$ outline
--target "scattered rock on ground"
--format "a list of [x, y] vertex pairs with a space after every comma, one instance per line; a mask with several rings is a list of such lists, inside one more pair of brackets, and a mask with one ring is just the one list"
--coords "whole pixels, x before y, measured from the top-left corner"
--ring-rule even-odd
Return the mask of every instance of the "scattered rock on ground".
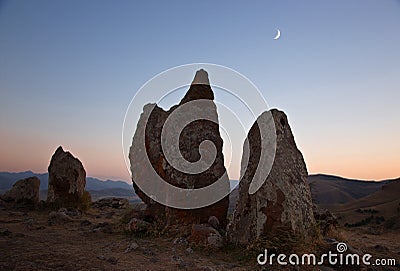
[[83, 214], [80, 211], [74, 208], [61, 208], [57, 211], [60, 212], [64, 213], [71, 217], [79, 217]]
[[102, 222], [93, 226], [92, 231], [93, 232], [113, 233], [114, 231], [114, 225], [110, 223], [106, 222]]
[[100, 260], [105, 260], [106, 259], [103, 255], [99, 255], [95, 257]]
[[50, 225], [53, 224], [61, 224], [70, 222], [74, 221], [73, 218], [72, 218], [67, 214], [65, 209], [61, 209], [58, 211], [53, 211], [49, 213], [49, 218], [48, 222]]
[[127, 253], [131, 251], [137, 250], [139, 247], [139, 246], [136, 242], [132, 242], [127, 248], [125, 251], [125, 253]]
[[100, 199], [94, 202], [93, 201], [92, 207], [95, 208], [103, 208], [107, 207], [117, 209], [125, 209], [129, 207], [129, 201], [125, 198], [117, 198], [113, 197], [111, 198], [106, 198]]
[[216, 229], [212, 227], [208, 224], [193, 224], [191, 234], [188, 240], [192, 243], [198, 246], [203, 246], [215, 248], [221, 247], [223, 244], [223, 239], [221, 235]]

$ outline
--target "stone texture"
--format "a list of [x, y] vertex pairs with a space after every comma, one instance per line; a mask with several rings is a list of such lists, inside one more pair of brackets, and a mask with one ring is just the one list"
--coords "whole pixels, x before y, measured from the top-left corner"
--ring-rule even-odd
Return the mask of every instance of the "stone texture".
[[5, 193], [2, 197], [3, 201], [10, 202], [20, 205], [33, 208], [39, 204], [39, 192], [40, 180], [36, 177], [28, 177], [30, 178], [23, 179], [16, 182], [10, 190]]
[[188, 240], [192, 243], [198, 246], [201, 246], [217, 248], [221, 247], [223, 244], [223, 239], [220, 233], [214, 228], [211, 225], [207, 224], [193, 224], [192, 227], [191, 234]]
[[[286, 116], [282, 111], [274, 109], [269, 112], [265, 112], [259, 117], [250, 130], [246, 141], [249, 145], [248, 157], [245, 157], [247, 151], [243, 151], [241, 178], [239, 186], [239, 195], [231, 223], [228, 228], [229, 240], [235, 243], [249, 244], [261, 239], [276, 236], [283, 232], [290, 235], [306, 239], [314, 237], [316, 233], [316, 225], [314, 217], [310, 189], [306, 181], [308, 173], [302, 154], [297, 147]], [[275, 124], [276, 134], [276, 152], [274, 161], [269, 175], [263, 177], [265, 181], [257, 192], [249, 195], [249, 187], [255, 173], [261, 153], [260, 132], [259, 127], [265, 127], [264, 123], [270, 120], [271, 113]], [[247, 168], [244, 172], [245, 161], [248, 161]]]
[[[179, 138], [179, 150], [185, 160], [193, 163], [200, 159], [199, 146], [203, 141], [208, 140], [212, 142], [216, 148], [216, 158], [210, 168], [198, 174], [189, 174], [176, 169], [166, 159], [161, 146], [161, 134], [164, 124], [169, 116], [182, 105], [195, 100], [214, 100], [214, 94], [209, 84], [208, 75], [203, 69], [196, 73], [195, 78], [188, 91], [179, 104], [166, 111], [156, 105], [146, 105], [139, 120], [130, 151], [129, 156], [131, 166], [133, 186], [137, 195], [147, 204], [147, 221], [157, 220], [167, 228], [173, 225], [189, 225], [186, 229], [190, 232], [190, 226], [195, 223], [207, 223], [209, 216], [215, 216], [225, 228], [227, 222], [226, 218], [229, 205], [229, 196], [211, 205], [201, 208], [188, 210], [168, 207], [160, 204], [153, 200], [140, 189], [138, 185], [147, 173], [134, 168], [142, 168], [143, 157], [147, 156], [158, 175], [166, 182], [176, 187], [187, 189], [205, 187], [215, 182], [221, 177], [229, 193], [229, 182], [224, 165], [222, 150], [223, 141], [220, 135], [218, 123], [206, 120], [197, 120], [187, 125], [182, 131]], [[218, 119], [215, 103], [211, 102], [202, 110], [209, 113], [213, 118]], [[140, 145], [139, 139], [145, 136], [145, 150]], [[145, 127], [145, 135], [141, 135], [139, 127]], [[147, 124], [145, 120], [145, 115], [149, 116]], [[160, 189], [158, 186], [153, 189]], [[189, 114], [192, 112], [184, 112]]]
[[49, 174], [48, 191], [47, 202], [52, 203], [56, 203], [61, 206], [68, 206], [77, 204], [82, 201], [85, 193], [86, 177], [86, 173], [82, 163], [69, 152], [65, 152], [61, 146], [59, 146], [53, 155], [48, 169]]

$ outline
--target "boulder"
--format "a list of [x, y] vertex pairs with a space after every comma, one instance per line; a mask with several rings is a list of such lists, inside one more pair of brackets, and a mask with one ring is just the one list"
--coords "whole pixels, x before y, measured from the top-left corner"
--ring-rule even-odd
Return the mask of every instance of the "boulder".
[[[195, 223], [207, 223], [209, 216], [215, 216], [224, 228], [227, 223], [227, 213], [229, 205], [229, 181], [224, 164], [222, 149], [223, 141], [220, 135], [217, 110], [214, 101], [214, 95], [209, 83], [207, 71], [199, 70], [196, 75], [188, 91], [179, 104], [166, 111], [154, 104], [149, 104], [145, 106], [138, 122], [129, 155], [131, 167], [133, 186], [136, 193], [147, 206], [146, 213], [147, 220], [153, 220], [157, 221], [167, 228], [179, 229], [180, 233], [186, 229], [186, 233], [190, 233], [190, 226]], [[212, 204], [202, 206], [198, 208], [183, 208], [159, 203], [160, 199], [144, 192], [141, 188], [155, 178], [149, 177], [149, 171], [155, 171], [162, 181], [181, 189], [196, 189], [208, 186], [221, 179], [223, 184], [218, 187], [223, 191], [227, 191], [226, 196]], [[180, 133], [178, 128], [166, 133], [168, 137], [174, 137], [179, 138], [178, 145], [178, 151], [186, 162], [194, 163], [211, 155], [206, 143], [212, 142], [215, 148], [215, 158], [210, 167], [201, 172], [193, 173], [188, 173], [175, 167], [166, 157], [165, 149], [163, 149], [161, 136], [168, 117], [174, 114], [175, 121], [174, 125], [179, 125], [180, 120], [190, 117], [197, 118], [194, 102], [203, 103], [198, 108], [211, 119], [216, 121], [201, 119], [196, 120], [186, 125]], [[168, 200], [176, 198], [162, 187], [155, 184], [151, 191], [162, 191], [162, 197]], [[181, 202], [194, 202], [196, 198], [183, 198]], [[206, 150], [200, 154], [200, 145]], [[147, 160], [151, 163], [150, 168], [147, 164]], [[185, 224], [189, 227], [180, 227]]]
[[202, 246], [214, 248], [218, 248], [223, 246], [223, 238], [219, 232], [208, 224], [193, 224], [192, 227], [191, 234], [188, 240], [192, 243], [198, 246]]
[[[243, 152], [241, 176], [239, 186], [239, 194], [232, 220], [228, 228], [228, 235], [231, 242], [247, 245], [264, 238], [279, 237], [281, 232], [302, 239], [308, 239], [316, 236], [316, 223], [314, 219], [310, 188], [306, 181], [308, 173], [302, 154], [297, 148], [287, 117], [284, 112], [274, 109], [260, 115], [249, 131]], [[265, 129], [272, 120], [275, 127], [276, 137], [276, 151], [271, 170], [267, 176], [258, 176], [258, 180], [255, 174], [258, 166], [266, 167], [262, 161], [268, 161], [261, 156], [261, 149], [262, 145], [260, 129]], [[251, 182], [262, 184], [257, 191], [250, 192], [249, 188]], [[264, 152], [264, 156], [272, 154]]]
[[65, 152], [60, 145], [55, 152], [52, 157], [48, 168], [49, 176], [48, 189], [47, 202], [54, 204], [59, 207], [80, 206], [78, 205], [86, 204], [86, 201], [90, 201], [90, 195], [85, 191], [86, 179], [86, 173], [82, 163], [69, 152]]
[[18, 180], [13, 186], [13, 187], [2, 196], [2, 199], [7, 202], [19, 205], [33, 208], [39, 204], [39, 192], [40, 180], [36, 177], [29, 177], [29, 178]]

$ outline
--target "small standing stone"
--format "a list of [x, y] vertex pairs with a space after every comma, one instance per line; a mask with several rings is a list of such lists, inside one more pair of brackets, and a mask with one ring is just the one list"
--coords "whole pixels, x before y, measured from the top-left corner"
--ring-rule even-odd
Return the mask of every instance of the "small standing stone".
[[59, 146], [53, 155], [48, 169], [49, 176], [47, 203], [55, 203], [59, 206], [72, 206], [77, 205], [83, 201], [90, 200], [90, 195], [88, 200], [84, 198], [86, 191], [85, 192], [86, 178], [86, 172], [81, 162], [69, 152], [65, 152], [61, 146]]

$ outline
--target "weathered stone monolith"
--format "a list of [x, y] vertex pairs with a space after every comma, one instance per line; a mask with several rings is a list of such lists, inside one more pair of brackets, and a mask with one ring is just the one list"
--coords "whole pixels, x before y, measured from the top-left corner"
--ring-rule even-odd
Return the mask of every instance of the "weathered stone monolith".
[[[214, 102], [214, 94], [210, 86], [207, 72], [200, 69], [196, 74], [191, 86], [179, 104], [172, 107], [167, 111], [153, 104], [146, 105], [138, 122], [129, 155], [131, 166], [133, 186], [137, 195], [147, 204], [147, 220], [157, 220], [166, 227], [177, 225], [188, 225], [189, 232], [192, 224], [207, 223], [210, 216], [215, 216], [224, 227], [227, 222], [227, 212], [229, 205], [229, 197], [227, 196], [212, 205], [196, 209], [183, 209], [167, 207], [150, 198], [151, 195], [144, 193], [140, 187], [140, 183], [145, 181], [149, 170], [146, 165], [148, 159], [157, 175], [164, 181], [176, 187], [187, 189], [195, 189], [205, 187], [212, 184], [221, 178], [229, 193], [229, 181], [226, 172], [222, 150], [223, 141], [220, 135], [218, 122], [201, 119], [196, 120], [186, 125], [182, 131], [176, 130], [169, 131], [168, 136], [179, 138], [179, 152], [187, 162], [193, 163], [209, 155], [207, 151], [203, 152], [204, 157], [200, 156], [199, 147], [203, 141], [211, 141], [216, 150], [215, 160], [209, 168], [200, 173], [192, 174], [185, 172], [176, 168], [166, 159], [166, 155], [162, 147], [162, 131], [169, 116], [174, 113], [179, 125], [179, 118], [184, 119], [188, 117], [196, 118], [191, 108], [183, 109], [185, 104], [194, 101], [207, 101], [201, 109], [213, 119], [218, 121], [217, 111]], [[144, 148], [142, 144], [143, 138], [145, 142]], [[161, 189], [156, 186], [152, 189]]]
[[[246, 245], [253, 243], [263, 238], [279, 237], [281, 235], [287, 235], [303, 239], [309, 239], [316, 235], [316, 228], [310, 190], [307, 180], [307, 169], [302, 154], [297, 147], [285, 112], [274, 109], [269, 112], [265, 112], [259, 117], [250, 130], [246, 140], [250, 151], [243, 150], [241, 178], [239, 185], [239, 194], [232, 220], [228, 228], [229, 241]], [[265, 127], [265, 123], [269, 122], [272, 115], [275, 124], [276, 136], [276, 154], [269, 175], [260, 177], [264, 183], [254, 194], [249, 194], [249, 188], [253, 178], [261, 160], [261, 145], [260, 127]]]

